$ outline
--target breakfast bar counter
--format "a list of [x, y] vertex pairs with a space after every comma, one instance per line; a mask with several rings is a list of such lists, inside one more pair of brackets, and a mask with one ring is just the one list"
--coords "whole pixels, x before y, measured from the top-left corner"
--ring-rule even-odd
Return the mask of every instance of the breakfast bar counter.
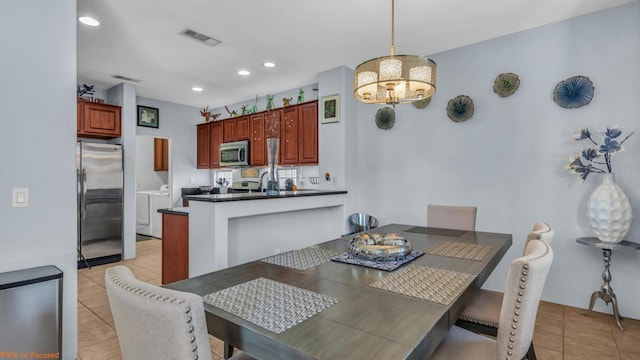
[[189, 202], [189, 278], [236, 265], [256, 260], [270, 255], [320, 243], [329, 238], [336, 238], [345, 232], [346, 224], [345, 204], [347, 197], [347, 191], [300, 190], [302, 191], [282, 191], [277, 195], [267, 195], [261, 192], [184, 196]]
[[186, 200], [194, 201], [217, 202], [235, 201], [254, 200], [260, 200], [282, 198], [332, 195], [341, 194], [345, 194], [348, 192], [343, 190], [336, 191], [314, 190], [300, 190], [296, 191], [281, 191], [276, 195], [269, 195], [265, 192], [230, 193], [226, 194], [195, 195], [189, 195], [182, 197]]

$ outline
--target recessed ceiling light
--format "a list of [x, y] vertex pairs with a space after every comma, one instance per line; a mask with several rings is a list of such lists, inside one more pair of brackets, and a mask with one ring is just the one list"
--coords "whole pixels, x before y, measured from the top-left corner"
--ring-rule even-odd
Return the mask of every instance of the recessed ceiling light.
[[84, 17], [79, 17], [78, 20], [82, 23], [89, 26], [98, 26], [100, 25], [99, 21], [91, 17], [90, 17], [82, 16]]
[[264, 64], [263, 65], [268, 68], [272, 68], [276, 66], [275, 63], [271, 62], [264, 62]]
[[246, 70], [239, 70], [238, 73], [239, 75], [246, 76], [250, 75], [250, 72]]
[[203, 88], [199, 87], [192, 87], [192, 90], [196, 92], [200, 92], [203, 91]]

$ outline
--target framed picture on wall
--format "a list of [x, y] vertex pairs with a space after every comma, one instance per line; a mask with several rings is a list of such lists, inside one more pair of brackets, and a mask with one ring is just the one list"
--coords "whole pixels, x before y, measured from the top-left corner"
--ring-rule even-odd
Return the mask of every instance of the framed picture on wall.
[[137, 108], [138, 112], [137, 119], [137, 126], [141, 126], [155, 128], [159, 128], [159, 109], [157, 108], [150, 107], [138, 105]]
[[321, 122], [322, 124], [339, 122], [340, 104], [340, 94], [333, 94], [335, 95], [326, 96], [322, 97], [321, 104]]

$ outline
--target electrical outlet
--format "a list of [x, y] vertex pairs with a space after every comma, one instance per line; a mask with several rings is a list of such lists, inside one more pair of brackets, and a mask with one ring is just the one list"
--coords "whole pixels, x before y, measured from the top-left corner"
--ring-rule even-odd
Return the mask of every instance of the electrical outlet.
[[195, 182], [195, 178], [193, 177], [189, 177], [189, 184], [193, 184]]

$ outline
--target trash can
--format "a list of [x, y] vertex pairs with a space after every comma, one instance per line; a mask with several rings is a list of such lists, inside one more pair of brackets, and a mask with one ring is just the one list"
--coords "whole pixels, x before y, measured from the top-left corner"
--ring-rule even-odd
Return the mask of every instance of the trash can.
[[363, 213], [355, 213], [348, 216], [348, 220], [350, 227], [351, 233], [355, 233], [367, 230], [376, 228], [378, 225], [378, 220], [374, 217], [370, 215]]

